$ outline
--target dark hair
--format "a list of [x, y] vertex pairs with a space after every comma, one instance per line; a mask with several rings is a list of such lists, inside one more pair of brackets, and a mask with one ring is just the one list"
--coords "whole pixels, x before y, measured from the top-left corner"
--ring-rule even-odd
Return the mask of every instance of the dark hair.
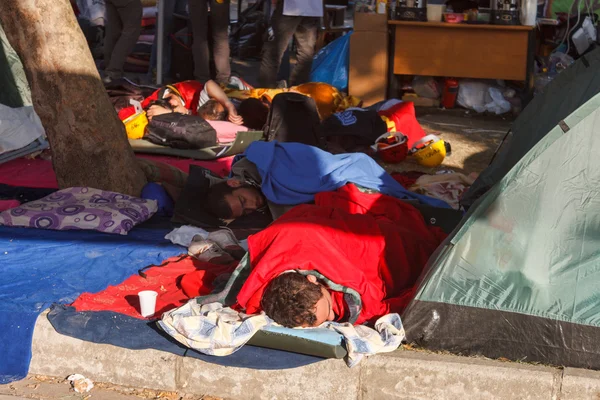
[[223, 121], [227, 119], [227, 110], [222, 111], [218, 111], [218, 107], [220, 104], [218, 101], [211, 99], [198, 108], [198, 115], [206, 120], [218, 120]]
[[254, 98], [249, 98], [242, 101], [239, 107], [238, 113], [243, 119], [243, 124], [250, 129], [257, 130], [262, 130], [267, 121], [269, 110], [268, 106], [258, 99]]
[[233, 194], [234, 188], [228, 185], [227, 182], [221, 182], [210, 186], [206, 199], [206, 203], [205, 208], [211, 213], [217, 217], [223, 219], [231, 219], [233, 215], [233, 211], [229, 205], [225, 200], [225, 196], [229, 194]]
[[312, 283], [302, 274], [292, 272], [282, 274], [273, 279], [266, 288], [261, 300], [261, 306], [265, 313], [276, 322], [286, 327], [290, 328], [304, 326], [313, 326], [316, 321], [315, 309], [316, 304], [323, 295], [321, 291], [321, 285]]

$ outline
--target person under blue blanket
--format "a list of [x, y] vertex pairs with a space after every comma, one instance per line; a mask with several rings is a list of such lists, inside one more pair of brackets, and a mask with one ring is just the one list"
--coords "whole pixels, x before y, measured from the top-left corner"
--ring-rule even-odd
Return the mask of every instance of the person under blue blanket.
[[336, 190], [346, 184], [351, 183], [401, 199], [414, 200], [433, 207], [451, 208], [448, 204], [440, 200], [408, 191], [370, 157], [362, 153], [332, 154], [315, 147], [299, 143], [281, 143], [273, 142], [253, 142], [247, 149], [243, 157], [233, 164], [230, 179], [212, 182], [206, 197], [206, 208], [217, 217], [224, 219], [234, 219], [264, 208], [268, 206], [274, 220], [295, 205], [313, 202], [317, 193]]

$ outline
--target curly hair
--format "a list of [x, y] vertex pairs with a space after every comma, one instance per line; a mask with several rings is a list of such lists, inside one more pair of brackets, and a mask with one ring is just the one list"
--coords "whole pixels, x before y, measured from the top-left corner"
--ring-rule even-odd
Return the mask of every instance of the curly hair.
[[206, 120], [221, 121], [225, 121], [227, 118], [227, 111], [218, 111], [218, 107], [220, 104], [218, 101], [211, 99], [198, 108], [198, 115]]
[[276, 322], [286, 327], [290, 328], [304, 326], [313, 326], [316, 321], [315, 309], [316, 304], [323, 295], [320, 284], [316, 284], [309, 282], [306, 276], [296, 273], [284, 273], [271, 280], [264, 293], [261, 300], [261, 306], [265, 313]]

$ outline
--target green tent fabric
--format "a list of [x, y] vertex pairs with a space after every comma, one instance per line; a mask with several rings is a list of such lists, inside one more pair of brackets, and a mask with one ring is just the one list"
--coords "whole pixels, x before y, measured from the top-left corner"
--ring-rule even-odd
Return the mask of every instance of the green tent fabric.
[[31, 95], [30, 90], [21, 61], [16, 53], [9, 43], [4, 31], [0, 24], [0, 89], [0, 103], [14, 108], [32, 105]]
[[541, 94], [536, 95], [515, 121], [507, 141], [497, 154], [490, 166], [483, 171], [461, 200], [462, 205], [469, 207], [481, 196], [508, 173], [518, 161], [556, 125], [591, 98], [600, 92], [600, 49], [597, 49], [580, 58], [548, 84]]
[[[31, 92], [23, 66], [18, 55], [10, 45], [7, 37], [1, 25], [0, 26], [0, 105], [13, 108], [30, 107], [32, 106]], [[41, 136], [21, 148], [8, 151], [7, 148], [0, 145], [0, 164], [35, 152], [41, 150], [48, 148], [49, 144], [43, 136]], [[24, 139], [22, 143], [27, 143]]]
[[597, 94], [555, 126], [489, 191], [472, 206], [462, 223], [431, 258], [416, 295], [402, 317], [409, 340], [434, 350], [446, 350], [463, 354], [476, 354], [575, 367], [600, 368], [600, 228], [600, 135], [600, 94]]

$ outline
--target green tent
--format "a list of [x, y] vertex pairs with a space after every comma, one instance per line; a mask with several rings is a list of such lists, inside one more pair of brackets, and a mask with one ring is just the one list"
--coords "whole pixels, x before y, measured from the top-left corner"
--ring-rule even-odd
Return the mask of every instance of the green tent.
[[515, 121], [507, 139], [489, 167], [483, 171], [460, 202], [468, 207], [508, 173], [521, 158], [555, 126], [591, 98], [600, 92], [600, 48], [581, 57], [572, 65], [551, 81], [540, 95], [536, 95]]
[[[600, 104], [599, 83], [595, 81], [597, 93], [559, 121], [540, 138], [514, 136], [512, 143], [538, 141], [492, 188], [473, 205], [459, 226], [430, 259], [415, 298], [404, 313], [403, 320], [409, 340], [431, 349], [569, 366], [600, 369], [600, 221]], [[577, 93], [589, 89], [580, 79], [588, 75], [572, 76], [573, 86], [550, 87], [546, 94], [562, 90], [562, 99], [546, 98], [548, 105], [538, 104], [540, 115], [531, 116], [533, 124], [535, 118], [544, 118], [544, 112], [554, 112], [553, 100], [561, 101], [565, 98], [581, 98]]]
[[1, 24], [0, 27], [0, 89], [0, 103], [14, 108], [32, 105], [30, 90], [21, 61], [16, 53], [9, 43]]
[[[33, 132], [40, 132], [43, 134], [43, 129], [39, 120], [32, 108], [32, 101], [30, 88], [25, 74], [24, 69], [19, 57], [9, 43], [5, 33], [0, 24], [0, 105], [7, 106], [13, 108], [27, 107], [31, 110], [22, 114], [33, 121], [33, 125], [27, 125], [31, 128], [36, 127], [22, 132], [19, 137], [23, 147], [15, 149], [0, 151], [0, 164], [47, 148], [50, 146], [43, 135], [36, 137]], [[15, 134], [11, 130], [13, 126], [14, 116], [11, 112], [9, 118], [4, 114], [0, 115], [0, 120], [6, 118], [12, 122], [5, 125], [6, 131], [0, 130], [0, 135], [5, 134], [8, 136]], [[0, 149], [3, 148], [1, 139], [0, 141]], [[4, 109], [4, 113], [7, 107], [0, 107]], [[14, 144], [14, 138], [11, 143]]]

